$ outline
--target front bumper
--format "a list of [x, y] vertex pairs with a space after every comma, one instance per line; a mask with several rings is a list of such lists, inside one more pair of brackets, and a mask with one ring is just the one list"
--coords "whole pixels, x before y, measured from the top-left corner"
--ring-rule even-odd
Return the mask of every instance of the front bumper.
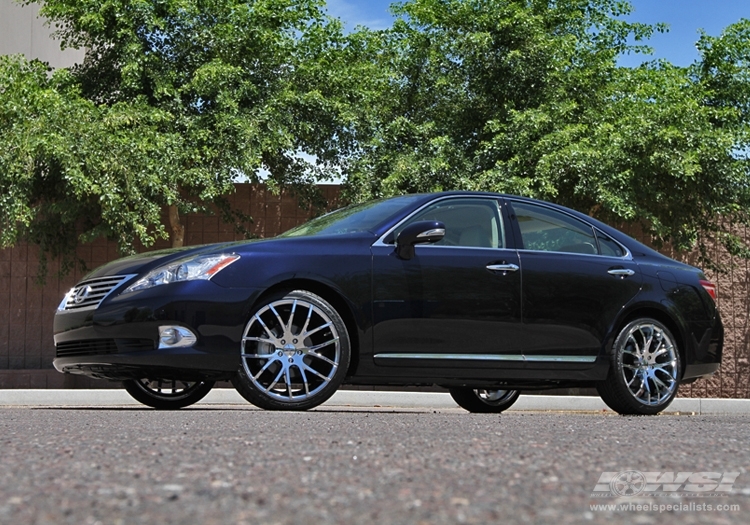
[[[171, 284], [107, 299], [95, 310], [57, 312], [54, 323], [54, 337], [56, 348], [55, 368], [60, 372], [86, 375], [91, 377], [120, 380], [146, 377], [189, 380], [230, 378], [238, 369], [242, 332], [249, 316], [249, 311], [256, 294], [255, 290], [222, 288], [208, 281]], [[158, 348], [159, 327], [165, 325], [184, 326], [198, 336], [194, 346], [178, 348]]]

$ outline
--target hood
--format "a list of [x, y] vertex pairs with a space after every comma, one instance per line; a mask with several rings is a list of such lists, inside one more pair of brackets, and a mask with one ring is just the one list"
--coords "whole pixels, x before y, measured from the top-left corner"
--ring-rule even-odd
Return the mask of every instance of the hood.
[[176, 248], [165, 249], [142, 253], [118, 259], [103, 265], [94, 270], [84, 277], [82, 281], [105, 276], [138, 274], [145, 270], [150, 269], [159, 265], [170, 261], [176, 259], [199, 253], [219, 251], [228, 246], [234, 246], [240, 244], [244, 244], [248, 241], [242, 241]]

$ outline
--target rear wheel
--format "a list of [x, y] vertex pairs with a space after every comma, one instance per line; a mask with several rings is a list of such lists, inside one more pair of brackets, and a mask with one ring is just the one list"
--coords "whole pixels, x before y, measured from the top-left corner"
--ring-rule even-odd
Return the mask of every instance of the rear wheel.
[[604, 402], [613, 410], [624, 415], [654, 415], [665, 409], [673, 400], [679, 387], [681, 366], [680, 355], [673, 336], [666, 326], [655, 319], [641, 318], [628, 323], [621, 331], [610, 350], [610, 368], [607, 378], [597, 384], [597, 390]]
[[272, 410], [307, 410], [325, 402], [335, 392], [347, 373], [351, 351], [348, 333], [343, 320], [334, 307], [322, 298], [308, 291], [296, 290], [269, 297], [254, 313], [245, 327], [240, 350], [241, 364], [233, 383], [238, 392], [251, 403], [261, 408]]
[[202, 381], [194, 382], [166, 379], [138, 379], [123, 381], [123, 385], [127, 392], [136, 400], [148, 406], [158, 409], [168, 410], [182, 408], [194, 404], [207, 395], [214, 385], [214, 381]]
[[499, 413], [507, 409], [514, 404], [520, 395], [520, 391], [510, 390], [472, 389], [463, 387], [461, 388], [449, 388], [450, 395], [459, 406], [473, 413]]

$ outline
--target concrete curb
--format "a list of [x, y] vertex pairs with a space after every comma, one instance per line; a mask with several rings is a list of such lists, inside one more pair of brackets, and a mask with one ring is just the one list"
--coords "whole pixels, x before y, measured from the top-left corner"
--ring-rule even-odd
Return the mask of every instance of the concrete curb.
[[[142, 406], [121, 389], [69, 390], [18, 390], [0, 390], [0, 406], [45, 407], [89, 407]], [[459, 409], [448, 394], [428, 392], [362, 391], [340, 390], [322, 407], [437, 409]], [[582, 396], [564, 396], [522, 395], [510, 410], [517, 411], [611, 412], [598, 397]], [[664, 413], [673, 413], [703, 415], [750, 415], [750, 399], [719, 399], [677, 398]], [[249, 405], [234, 389], [214, 389], [198, 405]]]

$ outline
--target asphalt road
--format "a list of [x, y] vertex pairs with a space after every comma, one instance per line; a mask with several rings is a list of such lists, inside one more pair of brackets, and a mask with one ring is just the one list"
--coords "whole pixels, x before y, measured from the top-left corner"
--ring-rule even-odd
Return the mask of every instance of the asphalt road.
[[[161, 412], [138, 408], [0, 408], [0, 524], [236, 523], [259, 524], [320, 524], [589, 523], [750, 523], [750, 416], [684, 416], [624, 417], [604, 414], [508, 413], [501, 415], [473, 415], [458, 409], [416, 410], [320, 408], [306, 413], [263, 412], [249, 407], [196, 407], [176, 412]], [[651, 495], [591, 497], [603, 472], [741, 472], [726, 497], [701, 497], [677, 487], [677, 497]], [[682, 505], [676, 510], [643, 510], [643, 505]], [[625, 510], [595, 510], [591, 505], [626, 504]], [[735, 505], [735, 509], [716, 511], [718, 505]]]

